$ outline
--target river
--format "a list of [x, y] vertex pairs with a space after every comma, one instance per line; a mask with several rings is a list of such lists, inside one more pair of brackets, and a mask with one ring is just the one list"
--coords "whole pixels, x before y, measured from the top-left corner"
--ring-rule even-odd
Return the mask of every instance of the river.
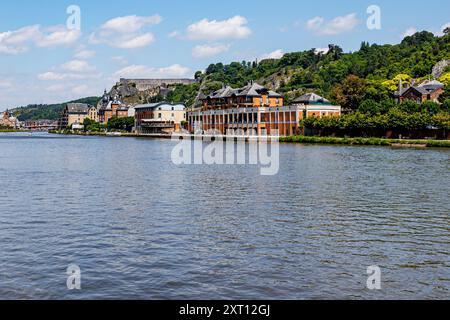
[[[262, 176], [258, 167], [246, 165], [174, 165], [171, 160], [173, 141], [129, 138], [84, 137], [13, 133], [0, 135], [0, 299], [370, 299], [450, 299], [450, 151], [445, 149], [406, 150], [377, 147], [332, 146], [284, 144], [280, 146], [280, 169], [276, 176]], [[72, 263], [81, 268], [81, 290], [68, 290], [66, 269]], [[381, 271], [381, 290], [367, 290], [368, 266], [378, 266]]]

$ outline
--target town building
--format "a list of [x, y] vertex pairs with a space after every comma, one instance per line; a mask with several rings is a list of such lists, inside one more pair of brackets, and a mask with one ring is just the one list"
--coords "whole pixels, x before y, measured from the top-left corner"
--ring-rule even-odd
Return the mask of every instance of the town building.
[[120, 118], [129, 117], [129, 111], [130, 107], [122, 103], [119, 96], [111, 97], [105, 90], [104, 94], [97, 107], [98, 118], [97, 122], [104, 124], [107, 124], [111, 118], [115, 117]]
[[398, 103], [405, 101], [413, 101], [419, 104], [428, 101], [439, 102], [439, 98], [444, 92], [444, 84], [438, 81], [434, 80], [428, 80], [418, 85], [414, 85], [404, 88], [400, 81], [398, 92], [397, 90], [394, 95]]
[[5, 112], [3, 112], [0, 118], [0, 127], [4, 127], [17, 128], [18, 126], [18, 120], [14, 117], [12, 115], [7, 109]]
[[90, 107], [88, 111], [88, 117], [91, 121], [92, 120], [96, 122], [99, 122], [99, 114], [98, 109], [94, 106], [90, 106]]
[[89, 111], [91, 107], [90, 105], [81, 103], [70, 103], [63, 109], [62, 116], [60, 120], [60, 128], [72, 127], [75, 123], [75, 125], [82, 125], [85, 119], [89, 117]]
[[309, 115], [311, 116], [340, 115], [341, 111], [340, 107], [333, 106], [323, 98], [323, 103], [314, 103], [306, 98], [298, 100], [292, 105], [285, 106], [283, 96], [254, 82], [250, 82], [244, 88], [234, 89], [228, 86], [217, 91], [208, 96], [199, 96], [202, 106], [188, 113], [188, 128], [190, 132], [203, 132], [213, 130], [222, 134], [237, 133], [241, 134], [274, 135], [288, 136], [300, 133], [300, 120]]
[[180, 131], [184, 122], [186, 121], [186, 107], [182, 104], [171, 104], [164, 102], [151, 104], [139, 105], [135, 107], [135, 129], [137, 134], [168, 134]]
[[340, 116], [342, 111], [340, 106], [333, 105], [330, 101], [314, 93], [309, 93], [301, 96], [292, 101], [292, 106], [300, 107], [303, 112], [305, 117], [314, 117], [335, 116]]

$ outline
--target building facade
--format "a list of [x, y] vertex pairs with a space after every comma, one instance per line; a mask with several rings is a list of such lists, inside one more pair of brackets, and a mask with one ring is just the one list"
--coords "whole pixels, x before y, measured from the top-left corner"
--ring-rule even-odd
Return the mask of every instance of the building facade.
[[72, 127], [74, 125], [78, 126], [83, 124], [84, 120], [89, 117], [89, 110], [93, 107], [87, 104], [79, 103], [70, 103], [64, 108], [60, 122], [60, 128]]
[[137, 134], [168, 134], [180, 131], [184, 122], [186, 121], [186, 109], [185, 105], [179, 104], [175, 105], [163, 102], [161, 103], [139, 105], [134, 107], [135, 113], [135, 129]]
[[99, 122], [99, 114], [97, 108], [94, 106], [90, 106], [90, 107], [88, 111], [88, 118], [91, 120], [96, 121], [94, 122]]
[[292, 106], [296, 106], [300, 108], [303, 112], [303, 117], [319, 117], [340, 116], [342, 112], [342, 107], [334, 105], [328, 100], [314, 93], [309, 93], [299, 97], [292, 102]]
[[7, 110], [8, 111], [3, 112], [0, 117], [0, 127], [4, 127], [17, 128], [18, 126], [18, 120], [10, 114], [11, 113]]
[[418, 85], [414, 85], [406, 88], [403, 88], [402, 84], [399, 85], [399, 90], [395, 93], [395, 97], [398, 103], [406, 101], [412, 101], [418, 104], [428, 101], [439, 102], [439, 98], [444, 92], [444, 85], [438, 81], [434, 80], [432, 81], [430, 80]]
[[188, 128], [191, 133], [213, 130], [225, 134], [233, 134], [246, 135], [255, 134], [259, 136], [272, 135], [290, 136], [300, 133], [300, 121], [306, 116], [337, 116], [341, 114], [341, 107], [333, 106], [329, 103], [313, 103], [309, 100], [307, 105], [300, 99], [291, 106], [285, 106], [284, 99], [281, 95], [251, 81], [247, 86], [237, 89], [225, 87], [207, 96], [199, 97], [202, 103], [201, 107], [188, 113]]
[[115, 117], [120, 118], [129, 117], [129, 111], [130, 107], [122, 103], [120, 97], [116, 96], [112, 98], [105, 90], [104, 94], [98, 105], [96, 109], [97, 115], [97, 120], [96, 121], [102, 124], [107, 124], [111, 118]]

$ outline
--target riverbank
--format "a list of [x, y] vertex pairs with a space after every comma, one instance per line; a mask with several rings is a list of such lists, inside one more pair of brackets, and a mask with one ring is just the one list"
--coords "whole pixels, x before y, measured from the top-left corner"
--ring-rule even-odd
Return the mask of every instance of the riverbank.
[[286, 143], [320, 144], [347, 145], [383, 146], [401, 147], [422, 148], [450, 148], [450, 140], [409, 140], [372, 138], [349, 138], [327, 137], [317, 137], [295, 136], [290, 137], [281, 137], [279, 142]]
[[4, 128], [0, 129], [0, 133], [12, 133], [23, 132], [27, 132], [27, 131], [16, 129], [2, 129]]
[[111, 137], [127, 137], [131, 138], [146, 137], [154, 138], [169, 139], [171, 138], [171, 135], [163, 134], [144, 134], [146, 135], [133, 133], [123, 132], [107, 132], [109, 133], [103, 132], [73, 132], [75, 133], [54, 130], [50, 130], [49, 133], [52, 134], [68, 135], [81, 136], [90, 136]]
[[[292, 143], [315, 144], [349, 145], [376, 146], [386, 146], [402, 148], [450, 148], [450, 140], [424, 140], [394, 139], [372, 138], [349, 138], [327, 137], [290, 136], [292, 137], [279, 137], [281, 143]], [[140, 135], [133, 133], [122, 133], [118, 134], [101, 132], [92, 133], [86, 132], [74, 133], [70, 133], [54, 131], [50, 131], [49, 133], [56, 134], [88, 136], [119, 137], [152, 138], [165, 139], [170, 139], [171, 135], [153, 134]]]

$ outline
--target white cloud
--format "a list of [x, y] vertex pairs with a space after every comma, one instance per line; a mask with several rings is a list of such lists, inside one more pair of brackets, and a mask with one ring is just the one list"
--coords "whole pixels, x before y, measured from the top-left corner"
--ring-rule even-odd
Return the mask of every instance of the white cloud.
[[84, 84], [77, 86], [73, 87], [71, 91], [75, 94], [81, 96], [86, 96], [91, 95], [91, 91], [89, 86], [85, 84]]
[[101, 29], [115, 32], [120, 33], [132, 33], [140, 31], [145, 26], [158, 24], [162, 22], [162, 16], [156, 15], [145, 17], [133, 15], [129, 16], [118, 17], [108, 21], [102, 25]]
[[68, 71], [78, 73], [89, 72], [95, 70], [95, 68], [90, 66], [88, 62], [83, 60], [73, 60], [68, 62], [61, 65], [61, 69], [65, 71]]
[[235, 16], [229, 19], [221, 21], [204, 19], [188, 26], [187, 31], [186, 31], [188, 39], [195, 40], [207, 40], [212, 41], [224, 39], [243, 39], [248, 37], [252, 33], [251, 29], [247, 25], [247, 18], [240, 16]]
[[63, 26], [57, 26], [48, 29], [49, 33], [42, 33], [38, 40], [36, 42], [37, 47], [50, 47], [64, 45], [69, 45], [75, 43], [79, 39], [81, 35], [81, 31], [77, 30], [69, 30]]
[[176, 64], [168, 67], [158, 68], [150, 67], [142, 65], [131, 65], [124, 68], [114, 73], [114, 78], [179, 78], [186, 77], [190, 71], [189, 68]]
[[128, 64], [128, 62], [126, 58], [122, 56], [113, 56], [111, 59], [116, 62], [120, 63], [121, 64]]
[[195, 58], [199, 58], [199, 59], [212, 57], [224, 52], [228, 51], [230, 49], [230, 45], [226, 44], [216, 44], [208, 45], [210, 44], [206, 44], [204, 45], [199, 45], [193, 48], [192, 52], [192, 56]]
[[77, 52], [76, 52], [74, 56], [75, 59], [90, 59], [96, 56], [96, 52], [94, 51], [86, 50], [82, 50]]
[[[59, 103], [76, 99], [87, 96], [100, 96], [105, 88], [109, 88], [117, 82], [117, 78], [112, 80], [99, 74], [92, 74], [90, 78], [83, 77], [82, 79], [66, 77], [62, 80], [54, 81], [38, 81], [35, 74], [21, 72], [17, 73], [11, 72], [8, 76], [4, 75], [1, 79], [10, 82], [12, 86], [4, 89], [0, 88], [0, 110], [30, 104]], [[88, 87], [88, 91], [83, 91], [82, 88], [74, 89], [83, 85]], [[58, 68], [50, 70], [56, 73], [61, 73]], [[23, 90], [24, 86], [27, 90]]]
[[445, 24], [440, 28], [441, 29], [437, 32], [435, 32], [435, 35], [439, 36], [443, 36], [444, 34], [444, 32], [443, 32], [446, 28], [450, 28], [450, 22]]
[[284, 53], [282, 49], [278, 49], [270, 53], [263, 54], [260, 58], [260, 60], [271, 59], [281, 59], [284, 55]]
[[307, 28], [310, 30], [316, 30], [318, 29], [324, 24], [325, 20], [323, 17], [315, 17], [311, 19], [307, 22]]
[[38, 75], [38, 79], [41, 80], [46, 81], [61, 80], [65, 79], [65, 75], [61, 73], [58, 73], [50, 71], [48, 72], [42, 73]]
[[325, 47], [327, 48], [316, 48], [315, 51], [316, 54], [327, 54], [329, 51], [330, 50], [329, 47]]
[[313, 31], [319, 35], [338, 35], [353, 30], [359, 23], [356, 13], [352, 13], [345, 16], [339, 16], [335, 18], [330, 21], [326, 21], [323, 17], [316, 17], [309, 20], [306, 25], [307, 29]]
[[154, 35], [151, 33], [148, 33], [134, 37], [129, 37], [131, 38], [125, 37], [120, 40], [121, 41], [114, 42], [113, 41], [112, 46], [119, 48], [126, 49], [131, 49], [144, 47], [154, 42], [155, 40]]
[[38, 79], [44, 81], [52, 81], [73, 80], [78, 80], [93, 79], [97, 79], [101, 77], [101, 74], [88, 73], [86, 74], [80, 74], [67, 72], [47, 71], [49, 72], [42, 73], [38, 75]]
[[63, 84], [55, 84], [50, 86], [49, 86], [44, 89], [47, 91], [52, 92], [56, 92], [65, 90], [67, 86]]
[[28, 50], [28, 46], [32, 44], [33, 40], [38, 38], [40, 34], [39, 25], [35, 25], [33, 26], [29, 26], [13, 31], [8, 31], [0, 33], [0, 53], [13, 54], [19, 54], [24, 52]]
[[52, 47], [66, 45], [70, 45], [76, 42], [81, 37], [81, 32], [77, 30], [69, 30], [62, 26], [56, 26], [44, 29], [39, 25], [31, 25], [33, 26], [28, 26], [12, 31], [0, 32], [0, 53], [11, 54], [19, 54], [27, 51], [31, 46], [42, 47]]
[[73, 80], [77, 80], [97, 78], [101, 77], [101, 75], [96, 68], [90, 65], [87, 61], [81, 60], [71, 60], [57, 67], [52, 70], [42, 73], [38, 75], [38, 79], [44, 81], [52, 81]]
[[170, 35], [167, 35], [171, 38], [175, 38], [179, 36], [180, 36], [180, 32], [176, 30], [174, 31], [168, 34]]
[[98, 31], [90, 35], [89, 41], [93, 44], [105, 44], [114, 47], [124, 49], [130, 49], [141, 48], [149, 45], [155, 41], [153, 33], [144, 30], [145, 28], [152, 25], [159, 24], [162, 20], [161, 16], [157, 15], [145, 17], [133, 15], [131, 16], [125, 16], [112, 19], [103, 24]]
[[418, 30], [414, 27], [410, 27], [403, 33], [402, 33], [401, 37], [402, 39], [406, 37], [414, 35], [417, 31]]
[[12, 88], [13, 85], [12, 84], [9, 80], [4, 80], [0, 79], [0, 89], [7, 89]]

